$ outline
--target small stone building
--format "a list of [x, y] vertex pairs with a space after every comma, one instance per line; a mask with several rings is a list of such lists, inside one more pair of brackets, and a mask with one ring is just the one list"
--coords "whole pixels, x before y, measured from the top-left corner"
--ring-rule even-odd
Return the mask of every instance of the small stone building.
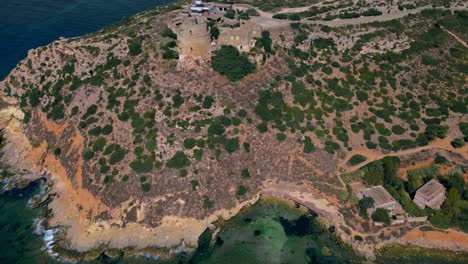
[[372, 208], [373, 212], [374, 211], [378, 208], [383, 208], [392, 211], [398, 204], [396, 200], [386, 191], [387, 190], [380, 185], [379, 186], [375, 186], [361, 191], [359, 197], [361, 199], [365, 197], [370, 197], [374, 200], [374, 204]]
[[194, 0], [190, 6], [190, 13], [193, 15], [206, 15], [216, 13], [224, 13], [228, 11], [232, 10], [232, 4], [214, 3], [204, 3], [203, 1], [199, 0]]
[[241, 51], [248, 51], [255, 46], [256, 39], [261, 37], [262, 27], [255, 23], [251, 22], [247, 22], [242, 24], [239, 28], [225, 29], [220, 34], [218, 43], [221, 45], [230, 45], [235, 47]]
[[436, 180], [432, 179], [417, 190], [414, 199], [415, 204], [423, 210], [426, 206], [433, 209], [437, 209], [441, 206], [445, 199], [445, 191], [446, 191], [445, 187]]
[[175, 30], [178, 37], [180, 58], [182, 60], [186, 58], [209, 58], [211, 55], [211, 38], [208, 26], [206, 17], [200, 16], [184, 17], [179, 23], [173, 24], [173, 29]]

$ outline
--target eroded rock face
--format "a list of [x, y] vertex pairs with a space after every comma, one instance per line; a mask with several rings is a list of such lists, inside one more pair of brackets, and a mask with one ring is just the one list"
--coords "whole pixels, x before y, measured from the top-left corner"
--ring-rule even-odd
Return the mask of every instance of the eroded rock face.
[[33, 170], [34, 162], [30, 161], [29, 157], [32, 147], [28, 139], [24, 134], [22, 128], [22, 121], [24, 117], [24, 114], [18, 107], [14, 106], [14, 101], [10, 101], [11, 105], [5, 105], [0, 111], [0, 126], [2, 141], [1, 140], [0, 163], [1, 168], [8, 168], [12, 173], [16, 172], [20, 172], [23, 170]]
[[[289, 28], [272, 29], [270, 41], [274, 44], [271, 54], [257, 47], [247, 56], [258, 61], [256, 72], [234, 83], [214, 71], [209, 62], [191, 59], [182, 62], [164, 59], [164, 53], [170, 50], [175, 40], [163, 35], [165, 24], [178, 14], [165, 6], [136, 15], [119, 24], [108, 27], [97, 33], [78, 38], [58, 40], [47, 46], [33, 50], [0, 85], [0, 127], [3, 137], [0, 164], [15, 172], [22, 172], [28, 180], [44, 176], [51, 184], [54, 198], [48, 206], [51, 211], [47, 224], [50, 228], [60, 227], [65, 230], [60, 246], [82, 252], [101, 247], [120, 248], [130, 247], [143, 248], [153, 246], [174, 247], [183, 242], [196, 247], [198, 236], [218, 218], [230, 218], [244, 206], [257, 200], [260, 193], [275, 185], [278, 190], [290, 186], [291, 192], [274, 191], [279, 196], [310, 203], [312, 208], [325, 211], [322, 215], [341, 220], [334, 225], [346, 225], [338, 208], [352, 212], [355, 208], [349, 202], [350, 190], [338, 174], [358, 169], [346, 164], [353, 154], [365, 155], [367, 163], [385, 156], [379, 148], [406, 148], [411, 140], [399, 141], [400, 137], [427, 139], [421, 105], [438, 100], [414, 94], [406, 83], [429, 68], [420, 65], [418, 56], [395, 67], [372, 57], [392, 50], [399, 53], [411, 46], [410, 36], [421, 29], [410, 28], [408, 35], [395, 44], [387, 41], [396, 35], [390, 27], [390, 33], [379, 24], [372, 29], [384, 32], [366, 36], [377, 40], [360, 45], [361, 37], [369, 32], [370, 25], [326, 30], [309, 22]], [[450, 112], [445, 104], [440, 109], [447, 111], [447, 118], [440, 123], [452, 127], [465, 117], [459, 112]], [[352, 232], [345, 234], [339, 229], [339, 235], [348, 242], [353, 241]], [[426, 23], [428, 19], [419, 17], [420, 22], [403, 23], [409, 27]], [[364, 242], [357, 246], [372, 255], [372, 248]], [[437, 143], [438, 148], [450, 149], [448, 139]], [[462, 80], [455, 75], [445, 89]], [[305, 189], [294, 186], [300, 182], [313, 183]], [[449, 132], [450, 137], [460, 137], [460, 131], [454, 129]], [[417, 135], [406, 128], [410, 118]], [[307, 192], [315, 188], [320, 191], [315, 197]], [[418, 72], [405, 72], [409, 66], [418, 68]], [[457, 160], [466, 158], [466, 147], [464, 153]], [[428, 88], [421, 84], [420, 92]], [[361, 225], [355, 221], [356, 230]]]
[[[285, 70], [278, 64], [273, 68], [266, 67], [243, 81], [235, 84], [229, 83], [207, 65], [197, 64], [196, 69], [180, 67], [161, 59], [158, 47], [170, 41], [159, 35], [164, 26], [147, 17], [155, 16], [150, 11], [131, 19], [129, 23], [111, 30], [71, 40], [61, 39], [47, 46], [30, 51], [27, 58], [0, 84], [3, 98], [16, 98], [2, 106], [0, 121], [4, 137], [1, 162], [18, 171], [28, 170], [32, 177], [46, 177], [51, 185], [54, 198], [48, 206], [51, 211], [47, 224], [50, 228], [65, 227], [65, 239], [60, 242], [61, 246], [79, 251], [87, 251], [104, 244], [112, 248], [161, 246], [170, 248], [184, 242], [195, 247], [199, 236], [210, 224], [220, 217], [229, 218], [236, 214], [244, 204], [254, 202], [265, 178], [271, 177], [305, 179], [306, 175], [295, 175], [295, 165], [288, 165], [289, 153], [298, 152], [293, 140], [280, 146], [267, 143], [274, 139], [274, 134], [260, 134], [245, 115], [252, 117], [252, 102], [256, 97], [256, 92], [278, 73]], [[157, 15], [163, 21], [172, 15]], [[245, 114], [237, 115], [241, 109]]]

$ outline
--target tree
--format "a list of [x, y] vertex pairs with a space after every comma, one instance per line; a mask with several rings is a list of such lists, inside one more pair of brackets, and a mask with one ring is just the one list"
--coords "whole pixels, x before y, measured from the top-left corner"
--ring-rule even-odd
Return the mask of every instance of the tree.
[[215, 27], [211, 27], [210, 32], [211, 36], [215, 39], [219, 39], [218, 38], [220, 34], [220, 31], [218, 27], [214, 26]]
[[238, 150], [239, 150], [240, 143], [239, 145], [239, 139], [237, 138], [227, 138], [226, 140], [225, 138], [224, 144], [225, 150], [229, 152], [230, 153], [232, 153]]
[[408, 176], [408, 192], [411, 193], [415, 192], [422, 184], [422, 182], [421, 178], [417, 175], [412, 174]]
[[400, 165], [400, 159], [397, 157], [387, 156], [382, 159], [382, 162], [384, 170], [384, 181], [385, 183], [394, 187], [397, 188], [401, 185], [401, 180], [397, 177], [397, 173], [399, 169]]
[[367, 213], [367, 209], [371, 208], [374, 204], [374, 199], [370, 197], [364, 197], [363, 199], [359, 200], [358, 204], [359, 210], [359, 214], [363, 217], [367, 218], [368, 217]]
[[457, 203], [461, 198], [459, 193], [457, 189], [452, 187], [448, 192], [447, 197], [443, 204], [442, 205], [442, 209], [444, 213], [450, 216], [458, 215], [460, 213], [460, 209], [458, 208]]
[[429, 219], [429, 220], [432, 224], [433, 225], [438, 228], [447, 229], [449, 226], [451, 219], [450, 217], [444, 214], [439, 210], [436, 210], [434, 214]]
[[372, 186], [378, 185], [382, 185], [384, 181], [384, 175], [382, 163], [381, 161], [377, 161], [367, 164], [364, 169], [363, 180], [367, 185], [374, 185]]
[[272, 47], [271, 49], [272, 44], [272, 41], [270, 37], [270, 32], [268, 31], [262, 31], [261, 36], [256, 42], [255, 45], [258, 48], [263, 48], [266, 53], [272, 53]]
[[464, 140], [462, 139], [464, 138], [455, 138], [452, 142], [451, 140], [451, 145], [455, 148], [462, 148], [465, 144]]
[[387, 209], [381, 208], [377, 208], [374, 213], [373, 216], [373, 220], [376, 222], [381, 222], [385, 224], [386, 225], [390, 225], [391, 221], [389, 214]]
[[220, 50], [216, 52], [212, 59], [212, 68], [216, 71], [225, 76], [231, 81], [237, 81], [241, 79], [247, 75], [255, 71], [255, 65], [249, 61], [247, 55], [240, 53], [235, 47], [231, 46], [227, 46], [223, 45]]

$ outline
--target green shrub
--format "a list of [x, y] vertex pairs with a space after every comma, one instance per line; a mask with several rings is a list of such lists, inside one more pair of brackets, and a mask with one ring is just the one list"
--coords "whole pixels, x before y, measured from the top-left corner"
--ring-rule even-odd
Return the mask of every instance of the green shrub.
[[94, 156], [94, 152], [90, 150], [86, 150], [83, 154], [83, 159], [86, 160], [91, 160]]
[[437, 164], [446, 164], [448, 162], [447, 158], [446, 158], [443, 156], [439, 154], [437, 154], [434, 161]]
[[455, 138], [452, 142], [451, 140], [451, 145], [455, 148], [460, 148], [464, 147], [465, 143], [463, 138]]
[[238, 150], [239, 150], [240, 145], [239, 144], [239, 139], [237, 138], [226, 138], [224, 141], [224, 147], [227, 152], [232, 153]]
[[197, 140], [193, 138], [186, 138], [184, 141], [184, 146], [186, 149], [190, 149], [194, 148], [197, 142]]
[[251, 177], [248, 169], [246, 168], [247, 169], [243, 169], [241, 172], [242, 179], [243, 178], [249, 178]]
[[182, 169], [179, 171], [179, 175], [182, 177], [186, 177], [188, 175], [188, 171], [186, 169]]
[[162, 57], [165, 60], [175, 60], [179, 58], [179, 53], [177, 51], [169, 49], [165, 49], [167, 50], [164, 50]]
[[280, 141], [284, 141], [286, 139], [286, 135], [282, 133], [277, 133], [276, 136], [277, 140]]
[[208, 128], [208, 133], [214, 135], [223, 135], [225, 131], [225, 129], [223, 125], [220, 122], [216, 121], [212, 123], [211, 123], [209, 127]]
[[391, 129], [393, 133], [397, 135], [401, 135], [405, 133], [405, 129], [400, 125], [393, 125]]
[[103, 129], [99, 126], [98, 126], [94, 128], [93, 128], [88, 131], [88, 134], [91, 136], [97, 136], [101, 134], [102, 130]]
[[210, 33], [212, 37], [212, 38], [217, 39], [218, 39], [220, 32], [219, 28], [215, 26], [213, 26], [212, 28], [211, 26]]
[[142, 43], [144, 39], [144, 37], [142, 36], [138, 36], [134, 38], [127, 41], [129, 52], [129, 53], [131, 56], [135, 56], [139, 55], [142, 51]]
[[206, 109], [210, 109], [215, 100], [214, 99], [212, 96], [206, 96], [203, 101], [202, 106], [202, 107]]
[[203, 154], [203, 149], [194, 149], [194, 152], [193, 150], [195, 160], [200, 161], [202, 160]]
[[162, 36], [164, 37], [168, 37], [173, 39], [177, 39], [177, 36], [170, 28], [166, 27], [161, 33]]
[[407, 173], [409, 177], [413, 177], [412, 176], [420, 178], [426, 178], [431, 179], [435, 177], [440, 175], [440, 171], [438, 167], [434, 164], [431, 164], [420, 168], [412, 169], [408, 170]]
[[94, 152], [102, 150], [106, 144], [106, 139], [102, 137], [101, 137], [97, 139], [93, 145], [93, 150]]
[[315, 146], [312, 141], [310, 137], [306, 136], [305, 135], [304, 141], [304, 145], [303, 152], [306, 153], [310, 153], [314, 151], [315, 150]]
[[143, 183], [141, 186], [142, 191], [145, 192], [149, 192], [151, 188], [151, 184], [149, 183]]
[[443, 229], [447, 229], [449, 226], [451, 219], [451, 217], [446, 215], [439, 210], [436, 210], [434, 214], [433, 215], [429, 217], [429, 220], [433, 226], [439, 228]]
[[41, 93], [37, 87], [33, 88], [29, 94], [29, 101], [31, 106], [34, 107], [38, 106], [40, 102], [40, 99]]
[[24, 114], [24, 116], [23, 120], [24, 124], [28, 124], [31, 119], [32, 115], [30, 111], [26, 111]]
[[263, 122], [259, 124], [255, 127], [259, 130], [260, 133], [264, 133], [268, 131], [268, 127], [266, 122]]
[[234, 19], [235, 18], [235, 14], [236, 14], [235, 10], [228, 10], [224, 15], [224, 17], [231, 19]]
[[182, 168], [190, 165], [190, 161], [187, 157], [185, 153], [182, 151], [177, 151], [173, 157], [166, 162], [166, 166], [170, 168], [182, 169], [180, 168]]
[[368, 159], [364, 156], [357, 154], [353, 155], [349, 160], [348, 163], [354, 166], [367, 160]]
[[106, 125], [102, 128], [102, 134], [107, 135], [111, 134], [113, 131], [113, 126], [110, 124]]
[[125, 158], [127, 151], [119, 148], [119, 149], [116, 150], [110, 155], [109, 162], [112, 166], [113, 165], [119, 162]]
[[54, 147], [53, 152], [55, 156], [60, 156], [61, 154], [61, 148], [59, 147]]
[[195, 191], [196, 191], [197, 187], [199, 186], [199, 182], [196, 180], [192, 180], [191, 182], [192, 190]]
[[136, 160], [132, 161], [129, 165], [135, 172], [140, 173], [148, 173], [152, 171], [153, 169], [153, 161], [149, 158], [145, 160]]
[[239, 185], [237, 190], [236, 193], [237, 196], [241, 196], [245, 195], [248, 191], [247, 187], [246, 187], [243, 185]]
[[210, 200], [208, 196], [204, 196], [203, 203], [203, 208], [205, 209], [209, 209], [213, 207], [214, 206], [214, 202]]

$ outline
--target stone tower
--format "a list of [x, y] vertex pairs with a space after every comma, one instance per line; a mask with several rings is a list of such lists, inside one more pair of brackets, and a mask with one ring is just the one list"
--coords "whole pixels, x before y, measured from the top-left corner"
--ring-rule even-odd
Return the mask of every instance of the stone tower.
[[206, 18], [202, 16], [194, 16], [190, 17], [184, 18], [181, 24], [178, 28], [178, 36], [180, 51], [180, 59], [182, 60], [186, 58], [199, 58], [197, 59], [209, 58], [211, 54], [211, 50], [210, 46], [211, 42], [211, 38]]

